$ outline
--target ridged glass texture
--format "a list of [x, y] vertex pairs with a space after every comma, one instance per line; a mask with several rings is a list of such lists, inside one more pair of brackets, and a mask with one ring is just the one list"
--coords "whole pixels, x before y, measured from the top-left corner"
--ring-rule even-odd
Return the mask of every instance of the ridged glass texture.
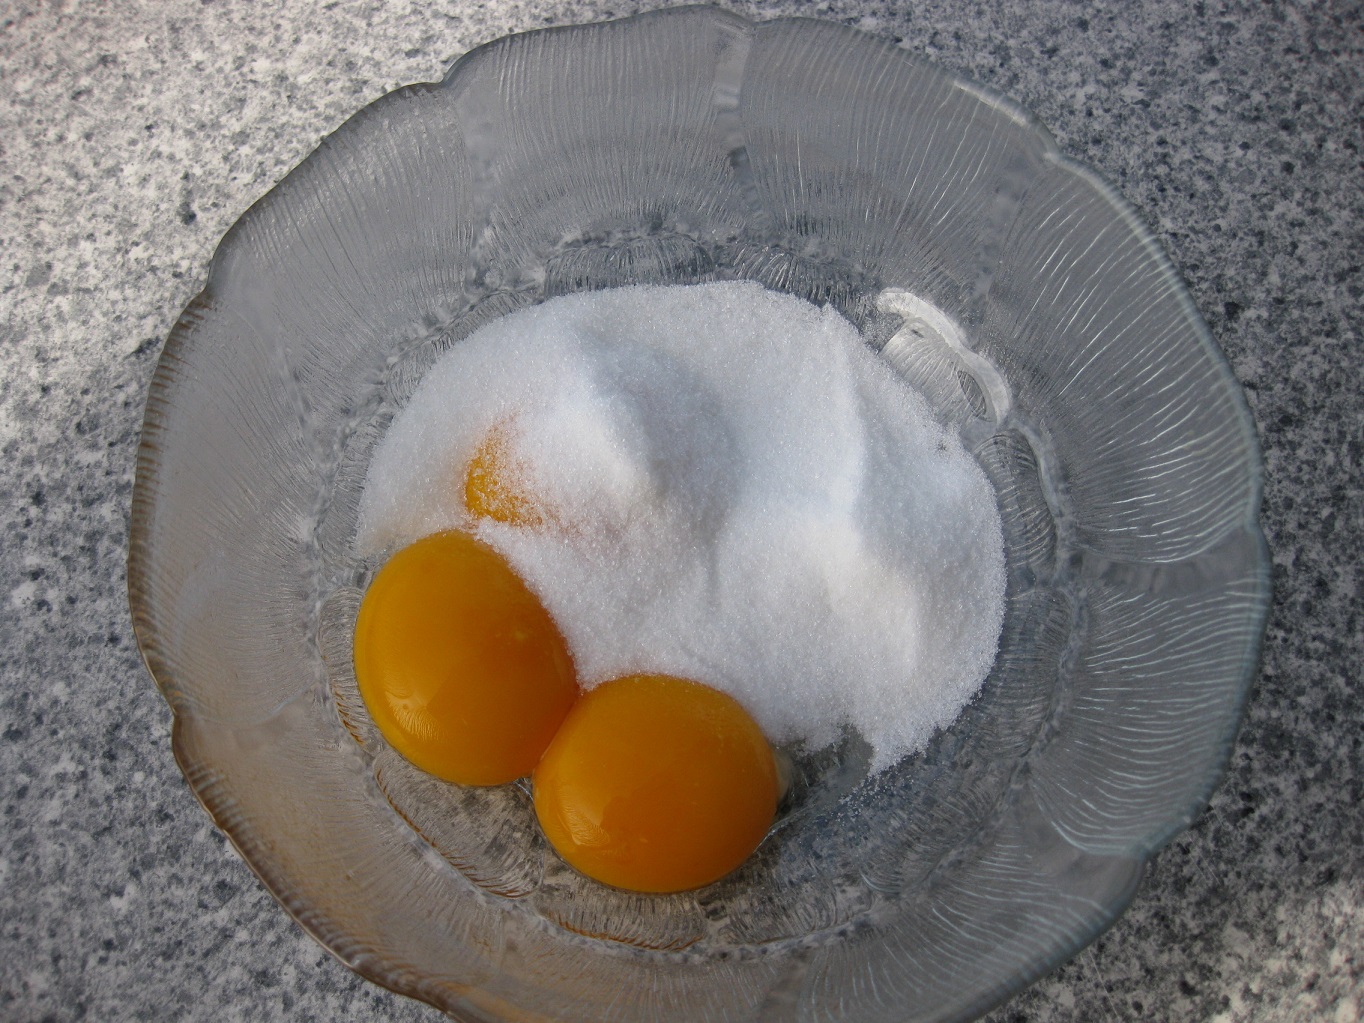
[[[1084, 946], [1122, 911], [1150, 854], [1197, 815], [1224, 767], [1254, 665], [1268, 597], [1255, 436], [1240, 392], [1179, 280], [1150, 235], [1108, 185], [1060, 155], [1047, 133], [1014, 104], [872, 37], [812, 20], [752, 23], [715, 10], [678, 9], [611, 23], [513, 36], [468, 53], [441, 83], [404, 88], [361, 111], [238, 222], [167, 344], [149, 395], [133, 510], [129, 587], [137, 637], [175, 716], [174, 750], [194, 791], [281, 902], [321, 941], [362, 974], [466, 1020], [904, 1021], [965, 1019], [988, 1008]], [[605, 890], [564, 868], [539, 836], [524, 789], [458, 790], [421, 775], [383, 744], [359, 701], [350, 667], [350, 631], [370, 571], [350, 551], [359, 492], [373, 444], [436, 356], [493, 317], [560, 293], [643, 282], [681, 283], [739, 278], [837, 306], [963, 436], [994, 482], [1005, 524], [1009, 583], [1002, 649], [980, 697], [923, 753], [868, 781], [860, 740], [800, 761], [790, 805], [755, 857], [735, 876], [697, 893], [649, 897]]]

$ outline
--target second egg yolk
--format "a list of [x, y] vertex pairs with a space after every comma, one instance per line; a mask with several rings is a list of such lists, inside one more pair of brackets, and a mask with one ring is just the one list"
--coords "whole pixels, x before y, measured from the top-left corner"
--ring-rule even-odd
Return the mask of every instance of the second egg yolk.
[[640, 675], [608, 681], [585, 693], [567, 716], [534, 773], [534, 806], [545, 835], [564, 859], [583, 874], [610, 885], [639, 892], [676, 892], [704, 886], [733, 871], [754, 851], [773, 821], [780, 790], [772, 748], [750, 715], [730, 696], [699, 683], [668, 676]]
[[397, 751], [418, 767], [445, 780], [472, 785], [499, 785], [531, 773], [579, 693], [574, 666], [561, 633], [542, 604], [497, 551], [464, 532], [448, 531], [431, 535], [399, 551], [382, 567], [363, 598], [355, 630], [354, 665], [361, 696], [381, 733]]

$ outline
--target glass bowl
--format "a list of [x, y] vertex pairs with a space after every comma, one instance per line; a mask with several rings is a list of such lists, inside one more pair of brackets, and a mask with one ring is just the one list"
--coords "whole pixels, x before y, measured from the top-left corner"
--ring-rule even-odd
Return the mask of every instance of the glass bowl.
[[[174, 751], [194, 792], [276, 897], [320, 941], [363, 976], [467, 1020], [952, 1020], [979, 1014], [1066, 959], [1110, 924], [1132, 896], [1147, 858], [1197, 815], [1224, 768], [1258, 652], [1268, 594], [1256, 437], [1240, 391], [1180, 281], [1148, 230], [1107, 184], [1060, 154], [1046, 131], [1012, 102], [866, 34], [809, 19], [752, 23], [717, 10], [686, 8], [505, 38], [467, 53], [440, 83], [406, 87], [363, 109], [240, 219], [217, 250], [206, 286], [173, 329], [152, 383], [138, 463], [129, 566], [131, 608], [144, 657], [174, 712]], [[374, 443], [436, 356], [494, 317], [562, 293], [640, 283], [745, 279], [837, 307], [962, 436], [993, 482], [1005, 526], [1008, 602], [997, 661], [978, 698], [922, 752], [873, 777], [858, 737], [798, 760], [787, 812], [741, 871], [699, 892], [650, 897], [610, 890], [575, 875], [545, 847], [521, 786], [459, 790], [413, 770], [376, 735], [356, 694], [348, 647], [359, 597], [373, 570], [352, 549], [359, 492]]]

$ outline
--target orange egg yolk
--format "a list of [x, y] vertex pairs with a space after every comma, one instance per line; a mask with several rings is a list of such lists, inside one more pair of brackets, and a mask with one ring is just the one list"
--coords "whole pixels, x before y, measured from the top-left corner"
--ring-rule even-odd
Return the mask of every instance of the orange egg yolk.
[[705, 886], [736, 869], [755, 849], [772, 824], [779, 795], [778, 773], [770, 746], [751, 716], [730, 696], [699, 683], [669, 676], [637, 675], [606, 682], [584, 694], [568, 714], [534, 773], [534, 806], [543, 831], [558, 853], [579, 872], [612, 886], [642, 892], [676, 892]]
[[543, 527], [553, 519], [548, 510], [521, 486], [526, 471], [512, 449], [510, 420], [503, 420], [491, 428], [476, 449], [466, 469], [464, 489], [465, 505], [474, 517], [485, 517], [509, 525], [536, 528]]
[[392, 746], [416, 766], [443, 779], [469, 785], [498, 785], [531, 773], [579, 694], [575, 669], [563, 637], [548, 612], [498, 552], [466, 533], [451, 531], [433, 534], [399, 551], [382, 567], [364, 596], [355, 630], [354, 665], [360, 692], [377, 727]]

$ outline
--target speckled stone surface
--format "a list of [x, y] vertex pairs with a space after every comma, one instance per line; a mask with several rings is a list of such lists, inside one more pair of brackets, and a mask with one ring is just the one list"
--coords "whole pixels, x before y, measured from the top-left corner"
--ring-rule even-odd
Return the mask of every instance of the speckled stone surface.
[[[624, 15], [655, 3], [540, 0], [251, 4], [202, 0], [111, 0], [105, 3], [11, 1], [0, 9], [0, 814], [0, 1020], [435, 1020], [435, 1011], [366, 984], [330, 957], [279, 909], [194, 801], [169, 752], [169, 715], [132, 642], [124, 582], [129, 503], [143, 402], [159, 349], [179, 311], [202, 284], [215, 243], [238, 216], [353, 112], [399, 84], [437, 78], [454, 55], [510, 31]], [[1359, 3], [929, 0], [733, 3], [754, 17], [797, 13], [859, 25], [1018, 98], [1052, 129], [1063, 148], [1115, 181], [1171, 254], [1247, 392], [1266, 452], [1264, 522], [1273, 551], [1275, 599], [1260, 672], [1228, 777], [1201, 819], [1157, 858], [1129, 913], [1094, 946], [989, 1017], [993, 1022], [1358, 1020], [1364, 1007], [1364, 621], [1361, 617], [1364, 425], [1364, 7]]]

